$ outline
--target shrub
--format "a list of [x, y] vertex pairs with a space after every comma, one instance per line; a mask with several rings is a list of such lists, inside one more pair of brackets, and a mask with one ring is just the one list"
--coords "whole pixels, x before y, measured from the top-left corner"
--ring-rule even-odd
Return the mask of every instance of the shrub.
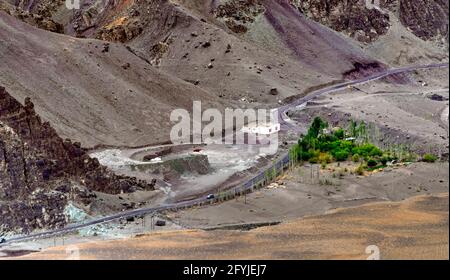
[[355, 173], [358, 175], [364, 175], [365, 167], [363, 164], [361, 164], [355, 169]]
[[431, 154], [425, 154], [423, 157], [423, 161], [425, 162], [432, 163], [436, 162], [437, 158], [435, 155]]
[[380, 160], [380, 162], [383, 163], [381, 164], [385, 166], [389, 160], [389, 158], [387, 156], [383, 156]]
[[347, 151], [343, 150], [338, 150], [338, 151], [334, 153], [334, 156], [337, 161], [344, 161], [348, 159], [349, 155], [349, 153]]
[[367, 161], [367, 166], [370, 167], [376, 167], [378, 163], [375, 159], [371, 158]]
[[371, 145], [373, 146], [372, 150], [371, 150], [369, 155], [372, 156], [382, 156], [383, 152], [378, 147]]
[[312, 150], [306, 150], [301, 147], [299, 147], [298, 152], [298, 160], [303, 161], [308, 161], [311, 157], [315, 156], [312, 154]]
[[319, 161], [322, 163], [323, 163], [327, 164], [332, 162], [332, 156], [328, 153], [320, 153], [319, 157]]
[[304, 160], [310, 162], [312, 164], [314, 164], [319, 163], [319, 159], [320, 151], [315, 150], [311, 149], [310, 148], [307, 152], [303, 153], [302, 160]]
[[334, 132], [334, 135], [336, 138], [341, 140], [344, 139], [345, 135], [345, 131], [341, 128], [340, 128]]
[[406, 152], [402, 155], [402, 162], [413, 162], [417, 160], [417, 156], [414, 153]]
[[319, 145], [321, 145], [326, 144], [330, 142], [334, 142], [339, 140], [336, 136], [327, 134], [325, 135], [320, 135], [319, 138], [320, 142]]
[[383, 153], [382, 152], [379, 148], [372, 144], [363, 144], [365, 145], [358, 146], [353, 148], [352, 151], [353, 154], [358, 154], [364, 157], [369, 156], [373, 157], [376, 156], [382, 156]]
[[297, 156], [299, 161], [308, 161], [311, 157], [311, 156], [308, 151], [303, 151], [305, 150], [300, 149]]
[[309, 162], [314, 163], [318, 163], [319, 161], [320, 152], [321, 151], [317, 150], [310, 149], [308, 152], [310, 156]]
[[356, 163], [360, 161], [360, 157], [359, 154], [356, 154], [352, 156], [352, 161]]
[[390, 152], [386, 152], [385, 154], [384, 152], [382, 159], [384, 158], [385, 159], [388, 161], [391, 161], [398, 160], [398, 159], [394, 154]]
[[348, 152], [348, 153], [352, 153], [351, 152], [354, 146], [354, 143], [350, 141], [342, 140], [340, 141], [339, 142], [339, 148], [342, 150], [344, 150]]

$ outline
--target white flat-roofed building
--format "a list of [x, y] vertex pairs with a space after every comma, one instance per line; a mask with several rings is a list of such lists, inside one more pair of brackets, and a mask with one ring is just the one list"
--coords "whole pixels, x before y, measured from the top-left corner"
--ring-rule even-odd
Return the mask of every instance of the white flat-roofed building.
[[279, 132], [281, 129], [281, 125], [278, 123], [263, 123], [259, 124], [255, 122], [248, 124], [241, 129], [242, 132], [251, 134], [270, 135]]

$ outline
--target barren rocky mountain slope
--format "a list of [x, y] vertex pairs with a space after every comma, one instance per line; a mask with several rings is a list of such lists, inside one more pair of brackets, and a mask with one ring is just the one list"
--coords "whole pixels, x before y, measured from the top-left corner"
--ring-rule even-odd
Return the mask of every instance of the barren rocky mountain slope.
[[[64, 26], [65, 33], [73, 36], [95, 38], [124, 44], [110, 44], [110, 52], [103, 51], [107, 45], [97, 41], [67, 37], [36, 30], [2, 14], [2, 60], [7, 62], [0, 69], [4, 73], [0, 81], [12, 94], [20, 99], [35, 95], [34, 102], [39, 113], [53, 124], [61, 135], [81, 141], [83, 146], [106, 145], [123, 145], [134, 146], [168, 141], [168, 111], [177, 107], [187, 108], [192, 100], [247, 107], [258, 106], [273, 106], [288, 97], [300, 94], [309, 87], [341, 79], [345, 73], [353, 70], [378, 71], [386, 66], [381, 63], [406, 64], [411, 55], [415, 59], [426, 56], [430, 60], [438, 61], [447, 58], [444, 54], [427, 45], [403, 52], [408, 44], [401, 41], [398, 45], [400, 56], [385, 59], [387, 50], [382, 50], [375, 44], [385, 36], [394, 36], [389, 41], [394, 42], [403, 35], [390, 31], [390, 16], [375, 9], [368, 10], [362, 1], [320, 1], [316, 2], [279, 0], [227, 1], [169, 1], [165, 0], [145, 1], [82, 1], [81, 10], [68, 11], [63, 1], [3, 1], [9, 5], [52, 20]], [[402, 23], [409, 18], [419, 18], [414, 27], [422, 29], [424, 15], [413, 16], [421, 11], [412, 11], [408, 1], [400, 1]], [[375, 43], [361, 49], [358, 42], [349, 39], [346, 35], [356, 38], [360, 35]], [[38, 53], [42, 57], [53, 57], [53, 67], [48, 66], [45, 59], [28, 59]], [[339, 34], [305, 17], [305, 15], [345, 34]], [[68, 95], [64, 105], [55, 97], [62, 92]], [[440, 12], [446, 5], [436, 4], [430, 10]], [[445, 31], [444, 22], [439, 22], [434, 29]], [[28, 73], [46, 73], [45, 77], [32, 77]], [[269, 94], [274, 87], [278, 89], [276, 96]], [[388, 1], [389, 7], [397, 5], [395, 1]], [[153, 138], [146, 137], [146, 132], [152, 132]], [[19, 34], [36, 34], [26, 37]]]
[[[445, 13], [440, 16], [445, 9], [445, 3], [428, 2], [424, 4], [432, 14], [443, 19], [429, 27], [427, 17], [436, 18], [415, 7], [411, 1], [382, 1], [382, 7], [387, 10], [368, 9], [362, 0], [343, 1], [253, 0], [249, 1], [165, 0], [144, 1], [140, 0], [126, 1], [82, 1], [81, 10], [68, 11], [63, 1], [33, 0], [13, 1], [1, 0], [17, 8], [63, 25], [65, 33], [72, 36], [93, 38], [126, 44], [135, 53], [146, 60], [156, 69], [192, 84], [212, 98], [217, 97], [236, 106], [257, 106], [263, 104], [275, 104], [287, 97], [300, 94], [309, 87], [340, 79], [344, 73], [355, 69], [355, 65], [369, 65], [370, 71], [377, 71], [385, 67], [381, 62], [389, 64], [407, 64], [424, 57], [433, 61], [447, 59], [445, 53], [418, 38], [436, 40], [446, 35]], [[377, 42], [388, 36], [394, 50], [395, 56], [391, 57], [377, 46]], [[392, 31], [393, 22], [400, 18], [403, 29], [398, 32]], [[272, 88], [278, 88], [279, 97], [268, 94]], [[430, 30], [439, 30], [432, 36], [423, 36], [419, 34], [430, 34]], [[358, 40], [371, 44], [360, 46]], [[408, 46], [420, 45], [413, 50]], [[405, 26], [411, 29], [414, 34], [408, 31]], [[81, 72], [93, 70], [81, 69]]]
[[296, 6], [302, 14], [350, 37], [362, 43], [362, 47], [372, 56], [390, 65], [404, 65], [413, 64], [417, 62], [436, 61], [448, 59], [448, 1], [418, 0], [380, 0], [380, 7], [369, 9], [363, 0], [340, 1], [328, 0], [319, 1], [299, 0], [291, 0], [292, 4]]
[[389, 30], [389, 15], [384, 13], [377, 9], [368, 9], [364, 1], [360, 0], [341, 1], [337, 0], [325, 0], [321, 1], [311, 0], [290, 0], [298, 9], [302, 13], [310, 18], [323, 24], [337, 31], [345, 33], [359, 41], [368, 43], [376, 40], [383, 35]]
[[[68, 201], [68, 195], [73, 192], [72, 199], [86, 204], [92, 201], [91, 191], [97, 191], [114, 194], [125, 192], [132, 192], [138, 189], [152, 190], [154, 185], [127, 177], [117, 176], [100, 165], [98, 161], [89, 157], [85, 151], [80, 147], [80, 143], [73, 143], [69, 140], [62, 140], [48, 122], [42, 122], [40, 117], [34, 112], [34, 105], [28, 97], [23, 106], [6, 92], [4, 88], [0, 87], [0, 212], [2, 217], [0, 230], [12, 230], [20, 232], [26, 232], [39, 228], [58, 227], [64, 225], [66, 221], [62, 213]], [[86, 189], [74, 189], [75, 185]]]
[[449, 1], [443, 0], [400, 0], [399, 11], [400, 19], [405, 26], [411, 29], [413, 33], [424, 40], [433, 39], [445, 39], [448, 45], [449, 33]]
[[[169, 120], [169, 112], [175, 108], [189, 108], [194, 100], [201, 100], [206, 103], [239, 107], [266, 106], [273, 107], [288, 97], [300, 94], [310, 87], [341, 79], [346, 72], [354, 70], [377, 71], [387, 67], [365, 53], [356, 42], [306, 18], [286, 0], [266, 1], [169, 1], [165, 0], [145, 1], [84, 1], [81, 10], [67, 12], [63, 2], [37, 0], [33, 1], [1, 1], [53, 20], [63, 25], [67, 35], [95, 38], [115, 42], [111, 43], [60, 35], [33, 28], [1, 12], [1, 84], [20, 100], [28, 96], [33, 97], [38, 113], [52, 124], [61, 135], [81, 142], [84, 147], [99, 145], [124, 145], [135, 146], [168, 141]], [[269, 94], [274, 87], [278, 95]], [[41, 76], [34, 73], [46, 73]], [[65, 98], [58, 98], [63, 93]]]
[[335, 30], [344, 32], [362, 42], [371, 42], [376, 40], [390, 29], [390, 24], [391, 16], [388, 11], [392, 12], [394, 17], [400, 18], [402, 24], [413, 32], [418, 37], [425, 40], [446, 40], [448, 45], [448, 16], [449, 2], [445, 0], [384, 0], [380, 1], [380, 9], [371, 9], [366, 6], [366, 1], [360, 0], [341, 1], [333, 0], [290, 0], [303, 13], [309, 17], [326, 25]]
[[17, 100], [23, 100], [27, 97], [31, 97], [36, 106], [36, 110], [43, 118], [51, 123], [62, 137], [81, 142], [83, 147], [92, 147], [97, 145], [136, 146], [167, 141], [170, 124], [169, 115], [174, 108], [192, 108], [192, 100], [201, 100], [206, 104], [213, 104], [217, 108], [221, 108], [221, 101], [189, 83], [162, 73], [121, 45], [93, 40], [78, 39], [37, 29], [0, 12], [0, 56], [2, 62], [0, 68], [0, 82]]

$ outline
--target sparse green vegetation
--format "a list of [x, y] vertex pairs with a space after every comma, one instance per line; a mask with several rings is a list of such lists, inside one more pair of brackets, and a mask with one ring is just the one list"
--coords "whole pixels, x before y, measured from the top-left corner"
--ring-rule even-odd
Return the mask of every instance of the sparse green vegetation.
[[372, 144], [368, 143], [367, 143], [360, 146], [353, 147], [352, 152], [353, 154], [357, 154], [365, 158], [367, 157], [382, 156], [383, 153], [379, 148]]
[[319, 180], [319, 184], [321, 185], [330, 186], [332, 186], [336, 184], [334, 183], [330, 180], [326, 179], [324, 180], [320, 179], [322, 180]]
[[424, 155], [422, 160], [425, 162], [432, 163], [436, 162], [438, 158], [434, 155], [432, 154], [426, 154]]
[[375, 159], [371, 158], [367, 161], [367, 166], [371, 168], [374, 167], [375, 167], [379, 164], [378, 163]]
[[[329, 128], [329, 124], [320, 118], [316, 117], [313, 121], [306, 135], [298, 141], [298, 143], [291, 149], [291, 154], [296, 161], [304, 162], [306, 161], [313, 164], [320, 163], [323, 169], [331, 162], [341, 162], [349, 160], [360, 164], [355, 173], [361, 175], [364, 170], [373, 170], [386, 167], [389, 162], [399, 161], [406, 162], [414, 161], [418, 158], [405, 147], [401, 146], [396, 147], [392, 150], [384, 151], [369, 141], [369, 132], [364, 122], [358, 123], [351, 121], [347, 129], [339, 128]], [[433, 162], [433, 157], [428, 156], [423, 160]]]

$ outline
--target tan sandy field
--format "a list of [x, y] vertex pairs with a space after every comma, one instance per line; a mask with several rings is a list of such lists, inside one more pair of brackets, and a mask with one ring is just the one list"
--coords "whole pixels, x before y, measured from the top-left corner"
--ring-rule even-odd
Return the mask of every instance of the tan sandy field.
[[381, 259], [449, 259], [449, 234], [448, 193], [437, 195], [420, 196], [400, 202], [390, 202], [374, 203], [352, 208], [339, 209], [320, 216], [310, 217], [269, 227], [263, 227], [248, 231], [214, 230], [215, 231], [187, 230], [150, 234], [125, 240], [96, 242], [67, 247], [57, 247], [21, 257], [23, 259], [70, 259], [77, 255], [72, 252], [79, 249], [80, 259], [365, 259], [369, 256], [365, 251], [369, 245], [379, 246]]

